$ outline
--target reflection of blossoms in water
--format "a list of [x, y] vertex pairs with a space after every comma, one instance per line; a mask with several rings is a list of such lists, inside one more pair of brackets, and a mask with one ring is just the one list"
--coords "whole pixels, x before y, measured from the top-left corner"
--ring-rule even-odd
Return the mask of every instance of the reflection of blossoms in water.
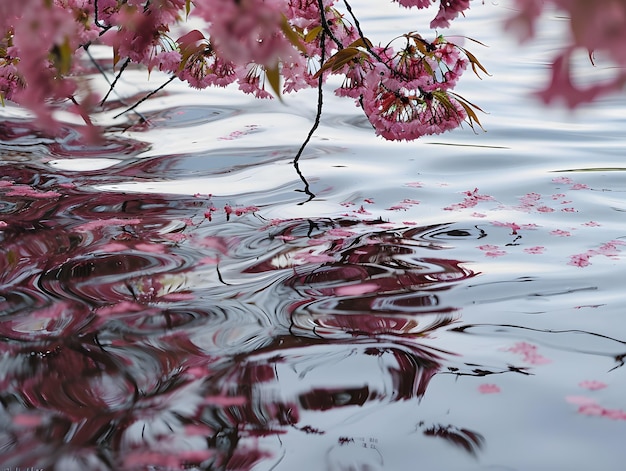
[[[182, 216], [194, 209], [203, 217], [195, 198], [164, 201], [157, 197], [83, 193], [78, 189], [53, 184], [34, 185], [29, 175], [14, 175], [0, 189], [7, 206], [3, 207], [1, 293], [4, 316], [0, 320], [2, 385], [1, 443], [5, 443], [3, 464], [16, 467], [27, 461], [35, 466], [92, 469], [141, 469], [158, 464], [166, 469], [250, 469], [260, 461], [276, 459], [280, 454], [267, 439], [294, 430], [307, 435], [326, 435], [335, 414], [353, 410], [356, 414], [369, 404], [389, 404], [423, 397], [430, 381], [440, 370], [447, 353], [421, 345], [419, 339], [455, 320], [455, 306], [442, 301], [442, 294], [460, 281], [475, 275], [460, 262], [433, 256], [445, 247], [437, 241], [437, 227], [415, 227], [398, 231], [381, 228], [380, 223], [346, 219], [280, 221], [260, 230], [256, 225], [237, 225], [254, 217], [246, 210], [221, 211], [215, 232], [203, 232]], [[450, 424], [426, 423], [419, 432], [473, 450], [481, 446], [476, 434]], [[265, 278], [276, 279], [277, 300], [257, 304], [253, 287]], [[328, 455], [329, 462], [340, 463], [349, 447]], [[210, 275], [191, 289], [189, 277]], [[38, 198], [40, 192], [58, 192], [54, 198]], [[15, 187], [29, 189], [12, 196]], [[346, 381], [328, 381], [334, 374]]]

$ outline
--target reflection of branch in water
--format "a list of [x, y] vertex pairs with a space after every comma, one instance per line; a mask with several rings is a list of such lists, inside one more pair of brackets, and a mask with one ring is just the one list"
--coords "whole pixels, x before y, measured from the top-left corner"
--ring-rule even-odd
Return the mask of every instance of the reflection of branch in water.
[[[581, 347], [582, 343], [577, 342], [575, 347], [568, 345], [563, 342], [559, 342], [559, 335], [554, 336], [550, 335], [548, 339], [541, 339], [542, 344], [565, 351], [570, 351], [595, 355], [600, 355], [613, 358], [617, 364], [610, 371], [622, 367], [626, 364], [626, 353], [621, 349], [626, 347], [626, 341], [611, 337], [607, 335], [576, 329], [555, 330], [553, 329], [540, 329], [509, 324], [468, 324], [450, 329], [451, 332], [463, 333], [473, 335], [484, 335], [497, 334], [499, 336], [520, 336], [520, 331], [532, 332], [540, 334], [577, 334], [590, 336], [596, 339], [600, 339], [619, 344], [620, 350], [612, 352], [608, 351], [608, 346], [602, 349], [590, 346]], [[496, 328], [493, 330], [488, 330], [492, 328]]]
[[[476, 456], [478, 451], [481, 449], [485, 440], [481, 434], [464, 428], [459, 428], [452, 425], [445, 425], [437, 424], [423, 430], [423, 434], [427, 436], [435, 437], [444, 439], [453, 445], [462, 448], [472, 456]], [[420, 427], [424, 425], [423, 422], [419, 424]]]

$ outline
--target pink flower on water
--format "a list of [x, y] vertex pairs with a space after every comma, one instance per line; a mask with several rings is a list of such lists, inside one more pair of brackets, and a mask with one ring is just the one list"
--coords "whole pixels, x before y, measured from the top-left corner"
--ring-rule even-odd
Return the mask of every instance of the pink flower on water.
[[559, 229], [555, 229], [557, 230], [550, 231], [550, 234], [555, 236], [564, 237], [569, 237], [571, 236], [571, 232]]
[[580, 183], [576, 183], [569, 188], [572, 190], [576, 190], [589, 189], [589, 186], [585, 184]]
[[494, 258], [506, 255], [508, 253], [505, 251], [500, 249], [497, 245], [486, 244], [476, 247], [480, 250], [483, 251], [485, 256], [489, 257]]
[[582, 253], [584, 254], [577, 254], [570, 256], [570, 260], [567, 265], [570, 265], [580, 267], [585, 267], [590, 265], [591, 264], [589, 260], [591, 256], [587, 253]]
[[590, 221], [582, 224], [583, 226], [592, 227], [597, 227], [601, 226], [601, 224], [595, 221]]
[[463, 201], [443, 208], [445, 210], [457, 210], [474, 207], [481, 202], [486, 201], [492, 201], [495, 199], [489, 195], [480, 194], [478, 188], [473, 189], [475, 190], [469, 190], [462, 193], [466, 195]]
[[499, 246], [490, 244], [486, 244], [476, 247], [480, 250], [485, 251], [499, 250]]
[[591, 390], [598, 390], [603, 389], [607, 387], [607, 384], [603, 382], [594, 380], [586, 380], [579, 383], [579, 386], [586, 389]]
[[544, 205], [545, 206], [540, 206], [536, 208], [538, 212], [548, 213], [553, 212], [554, 212], [554, 209]]
[[626, 411], [619, 409], [609, 409], [602, 406], [593, 399], [585, 396], [566, 396], [566, 401], [579, 406], [577, 411], [579, 414], [591, 416], [602, 417], [614, 420], [626, 420]]
[[518, 342], [514, 346], [505, 350], [513, 353], [517, 353], [522, 355], [522, 360], [528, 363], [535, 365], [539, 365], [546, 364], [551, 362], [551, 360], [539, 354], [536, 346], [525, 342]]
[[523, 249], [524, 252], [530, 254], [543, 254], [545, 250], [545, 247], [541, 246], [533, 246], [535, 247], [531, 247]]
[[483, 394], [490, 394], [499, 393], [502, 391], [501, 390], [497, 385], [493, 384], [481, 384], [478, 388], [479, 392]]
[[521, 229], [521, 226], [516, 223], [512, 222], [508, 222], [492, 221], [492, 225], [499, 227], [507, 227], [511, 230], [511, 234], [516, 236], [517, 232], [517, 231]]

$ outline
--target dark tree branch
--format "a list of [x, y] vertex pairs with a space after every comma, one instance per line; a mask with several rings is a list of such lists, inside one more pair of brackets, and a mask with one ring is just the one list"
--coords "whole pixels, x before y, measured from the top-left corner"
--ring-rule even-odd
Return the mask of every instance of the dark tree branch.
[[116, 84], [124, 71], [130, 63], [130, 58], [127, 58], [120, 68], [119, 72], [118, 72], [113, 81], [114, 82], [108, 82], [110, 83], [110, 87], [108, 91], [100, 103], [100, 106], [103, 106], [110, 94], [113, 90]]
[[[89, 43], [83, 47], [90, 60], [111, 87], [112, 90], [112, 84], [107, 75], [105, 71], [99, 63], [95, 59], [92, 55], [89, 50]], [[146, 121], [146, 117], [138, 111], [134, 111], [141, 120]], [[123, 100], [119, 100], [121, 104], [128, 106]], [[101, 103], [101, 107], [104, 101], [104, 99]]]
[[[302, 191], [310, 197], [300, 205], [312, 200], [315, 196], [310, 190], [308, 181], [307, 180], [302, 173], [299, 167], [299, 160], [313, 135], [320, 123], [323, 107], [323, 74], [320, 74], [318, 78], [318, 84], [317, 88], [318, 92], [317, 101], [317, 109], [313, 125], [294, 158], [293, 165], [298, 175], [303, 182], [305, 186]], [[320, 64], [323, 64], [325, 60], [326, 51], [325, 47], [326, 31], [324, 30], [321, 35], [320, 39], [321, 51]]]
[[176, 75], [172, 75], [168, 80], [156, 89], [147, 94], [146, 96], [139, 100], [133, 105], [122, 112], [113, 117], [113, 120], [125, 114], [130, 111], [134, 110], [138, 106], [160, 91], [164, 88], [175, 79], [178, 77]]
[[[327, 34], [335, 43], [338, 49], [343, 49], [343, 44], [339, 41], [331, 30], [326, 17], [324, 9], [323, 0], [318, 0], [318, 7], [320, 11], [320, 16], [321, 24], [323, 29], [323, 33]], [[324, 34], [322, 34], [321, 42], [322, 48], [325, 39]], [[322, 58], [321, 63], [323, 64], [324, 60]]]

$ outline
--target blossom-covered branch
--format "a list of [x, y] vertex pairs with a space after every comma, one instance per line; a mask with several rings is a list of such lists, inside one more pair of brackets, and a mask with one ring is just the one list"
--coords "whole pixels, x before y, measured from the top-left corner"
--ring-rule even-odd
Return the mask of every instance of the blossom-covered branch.
[[[52, 114], [60, 102], [71, 103], [69, 110], [82, 116], [88, 127], [92, 127], [90, 117], [101, 101], [90, 89], [82, 74], [80, 56], [81, 50], [96, 42], [112, 47], [114, 65], [121, 65], [120, 73], [130, 63], [142, 64], [149, 70], [159, 70], [199, 88], [237, 84], [242, 91], [263, 99], [316, 86], [332, 73], [346, 76], [336, 94], [354, 98], [363, 109], [377, 133], [388, 139], [414, 139], [426, 134], [438, 133], [457, 127], [465, 120], [472, 124], [477, 121], [474, 105], [450, 92], [469, 63], [478, 64], [474, 56], [438, 35], [432, 42], [413, 32], [397, 38], [401, 46], [375, 46], [361, 31], [350, 5], [346, 2], [352, 22], [348, 20], [335, 0], [96, 0], [25, 0], [20, 2], [3, 2], [0, 8], [0, 99], [13, 101], [35, 112], [42, 127], [52, 132], [59, 127]], [[469, 0], [441, 0], [439, 11], [430, 27], [443, 27], [469, 7]], [[204, 27], [176, 34], [190, 15], [203, 20]], [[402, 6], [423, 8], [431, 5], [432, 0], [403, 1]]]

